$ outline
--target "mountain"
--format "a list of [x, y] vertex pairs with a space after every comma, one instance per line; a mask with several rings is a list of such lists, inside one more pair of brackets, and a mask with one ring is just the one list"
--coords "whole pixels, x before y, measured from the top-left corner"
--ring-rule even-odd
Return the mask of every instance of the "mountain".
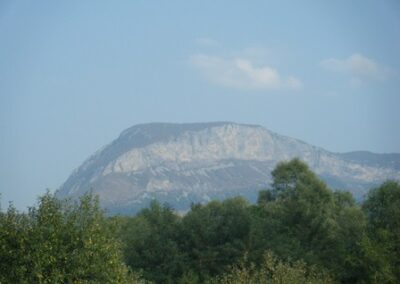
[[153, 198], [166, 203], [179, 210], [187, 210], [191, 203], [206, 202], [215, 199], [223, 199], [231, 196], [242, 195], [253, 201], [256, 199], [258, 191], [269, 186], [271, 181], [270, 173], [279, 161], [287, 160], [297, 157], [308, 163], [313, 170], [333, 188], [349, 190], [359, 199], [370, 189], [387, 179], [400, 179], [400, 154], [375, 154], [367, 152], [333, 153], [293, 138], [280, 135], [261, 126], [240, 124], [229, 122], [206, 123], [175, 124], [167, 123], [155, 123], [136, 125], [122, 132], [118, 138], [94, 154], [76, 169], [56, 193], [59, 198], [77, 198], [90, 190], [99, 195], [101, 205], [111, 213], [133, 213], [146, 206]]
[[361, 163], [361, 164], [370, 166], [375, 167], [392, 168], [396, 170], [400, 171], [400, 154], [395, 153], [385, 154], [377, 154], [366, 151], [354, 151], [356, 152], [351, 152], [339, 154], [341, 158], [351, 162]]

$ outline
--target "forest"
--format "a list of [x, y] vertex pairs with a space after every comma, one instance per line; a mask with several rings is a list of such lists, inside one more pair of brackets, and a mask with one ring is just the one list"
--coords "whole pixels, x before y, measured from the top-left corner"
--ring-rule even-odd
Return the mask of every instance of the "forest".
[[206, 204], [193, 204], [188, 212], [179, 215], [171, 206], [153, 201], [149, 206], [133, 216], [109, 216], [100, 208], [97, 196], [85, 195], [78, 201], [59, 200], [49, 192], [40, 197], [37, 204], [25, 212], [20, 212], [11, 205], [7, 209], [0, 208], [0, 283], [400, 283], [400, 184], [395, 181], [388, 181], [371, 190], [362, 202], [356, 202], [350, 192], [331, 189], [311, 171], [307, 165], [298, 159], [279, 163], [272, 172], [273, 181], [270, 188], [260, 191], [257, 203], [253, 204], [239, 196], [222, 201], [212, 201]]

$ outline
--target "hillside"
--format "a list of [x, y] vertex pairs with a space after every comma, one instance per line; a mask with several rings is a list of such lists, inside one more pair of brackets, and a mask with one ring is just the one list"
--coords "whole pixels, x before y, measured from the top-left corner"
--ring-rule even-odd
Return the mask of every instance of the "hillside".
[[372, 187], [388, 179], [400, 179], [399, 155], [392, 155], [389, 160], [385, 154], [369, 154], [367, 158], [353, 153], [341, 154], [331, 152], [295, 139], [277, 134], [261, 126], [240, 124], [228, 122], [182, 124], [156, 123], [137, 125], [122, 132], [118, 138], [97, 152], [78, 167], [56, 193], [59, 198], [70, 197], [75, 198], [90, 190], [99, 195], [102, 206], [106, 208], [112, 213], [133, 213], [147, 205], [153, 199], [168, 203], [175, 208], [181, 210], [187, 210], [191, 203], [206, 202], [215, 199], [224, 199], [238, 194], [254, 201], [259, 190], [269, 186], [271, 179], [270, 172], [278, 162], [297, 157], [309, 164], [310, 168], [329, 184], [332, 188], [350, 190], [357, 198], [361, 198]]

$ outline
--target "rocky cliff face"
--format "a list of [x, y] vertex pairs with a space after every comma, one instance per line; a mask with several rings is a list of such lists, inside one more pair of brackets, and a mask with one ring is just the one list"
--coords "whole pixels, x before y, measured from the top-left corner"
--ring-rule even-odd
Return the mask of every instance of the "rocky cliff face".
[[[295, 139], [279, 135], [260, 126], [239, 124], [227, 122], [215, 123], [175, 124], [158, 123], [138, 125], [128, 129], [121, 133], [120, 137], [96, 153], [81, 165], [68, 179], [57, 192], [58, 197], [77, 197], [90, 190], [99, 195], [101, 204], [111, 212], [133, 213], [145, 206], [154, 198], [162, 202], [167, 202], [175, 208], [185, 210], [193, 203], [225, 198], [236, 195], [243, 195], [251, 200], [255, 200], [258, 190], [268, 187], [271, 181], [270, 172], [279, 161], [287, 160], [297, 157], [307, 162], [312, 169], [332, 187], [350, 190], [359, 198], [366, 193], [369, 188], [387, 179], [400, 179], [400, 171], [398, 167], [400, 157], [395, 154], [389, 158], [382, 155], [384, 162], [378, 163], [380, 154], [373, 154], [373, 162], [364, 155], [356, 154], [335, 154]], [[391, 163], [386, 160], [395, 161]]]

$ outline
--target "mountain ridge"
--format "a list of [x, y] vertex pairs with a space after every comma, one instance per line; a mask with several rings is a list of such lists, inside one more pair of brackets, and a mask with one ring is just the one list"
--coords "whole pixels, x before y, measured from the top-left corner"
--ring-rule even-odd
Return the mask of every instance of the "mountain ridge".
[[121, 132], [118, 138], [98, 151], [77, 168], [57, 192], [58, 197], [78, 197], [92, 188], [94, 193], [99, 194], [101, 203], [106, 208], [113, 212], [136, 211], [155, 198], [170, 203], [173, 207], [184, 209], [194, 202], [206, 202], [212, 199], [222, 199], [234, 195], [242, 195], [254, 201], [259, 189], [268, 187], [271, 179], [270, 172], [279, 161], [291, 159], [297, 157], [308, 163], [313, 170], [331, 186], [339, 186], [344, 189], [350, 190], [360, 199], [369, 188], [388, 178], [400, 179], [400, 171], [396, 166], [391, 167], [390, 161], [394, 160], [396, 165], [400, 162], [400, 156], [385, 156], [385, 162], [377, 163], [380, 154], [368, 155], [369, 159], [365, 160], [365, 154], [334, 153], [300, 140], [275, 133], [259, 125], [242, 124], [231, 122], [209, 122], [207, 123], [152, 123], [135, 125]]

